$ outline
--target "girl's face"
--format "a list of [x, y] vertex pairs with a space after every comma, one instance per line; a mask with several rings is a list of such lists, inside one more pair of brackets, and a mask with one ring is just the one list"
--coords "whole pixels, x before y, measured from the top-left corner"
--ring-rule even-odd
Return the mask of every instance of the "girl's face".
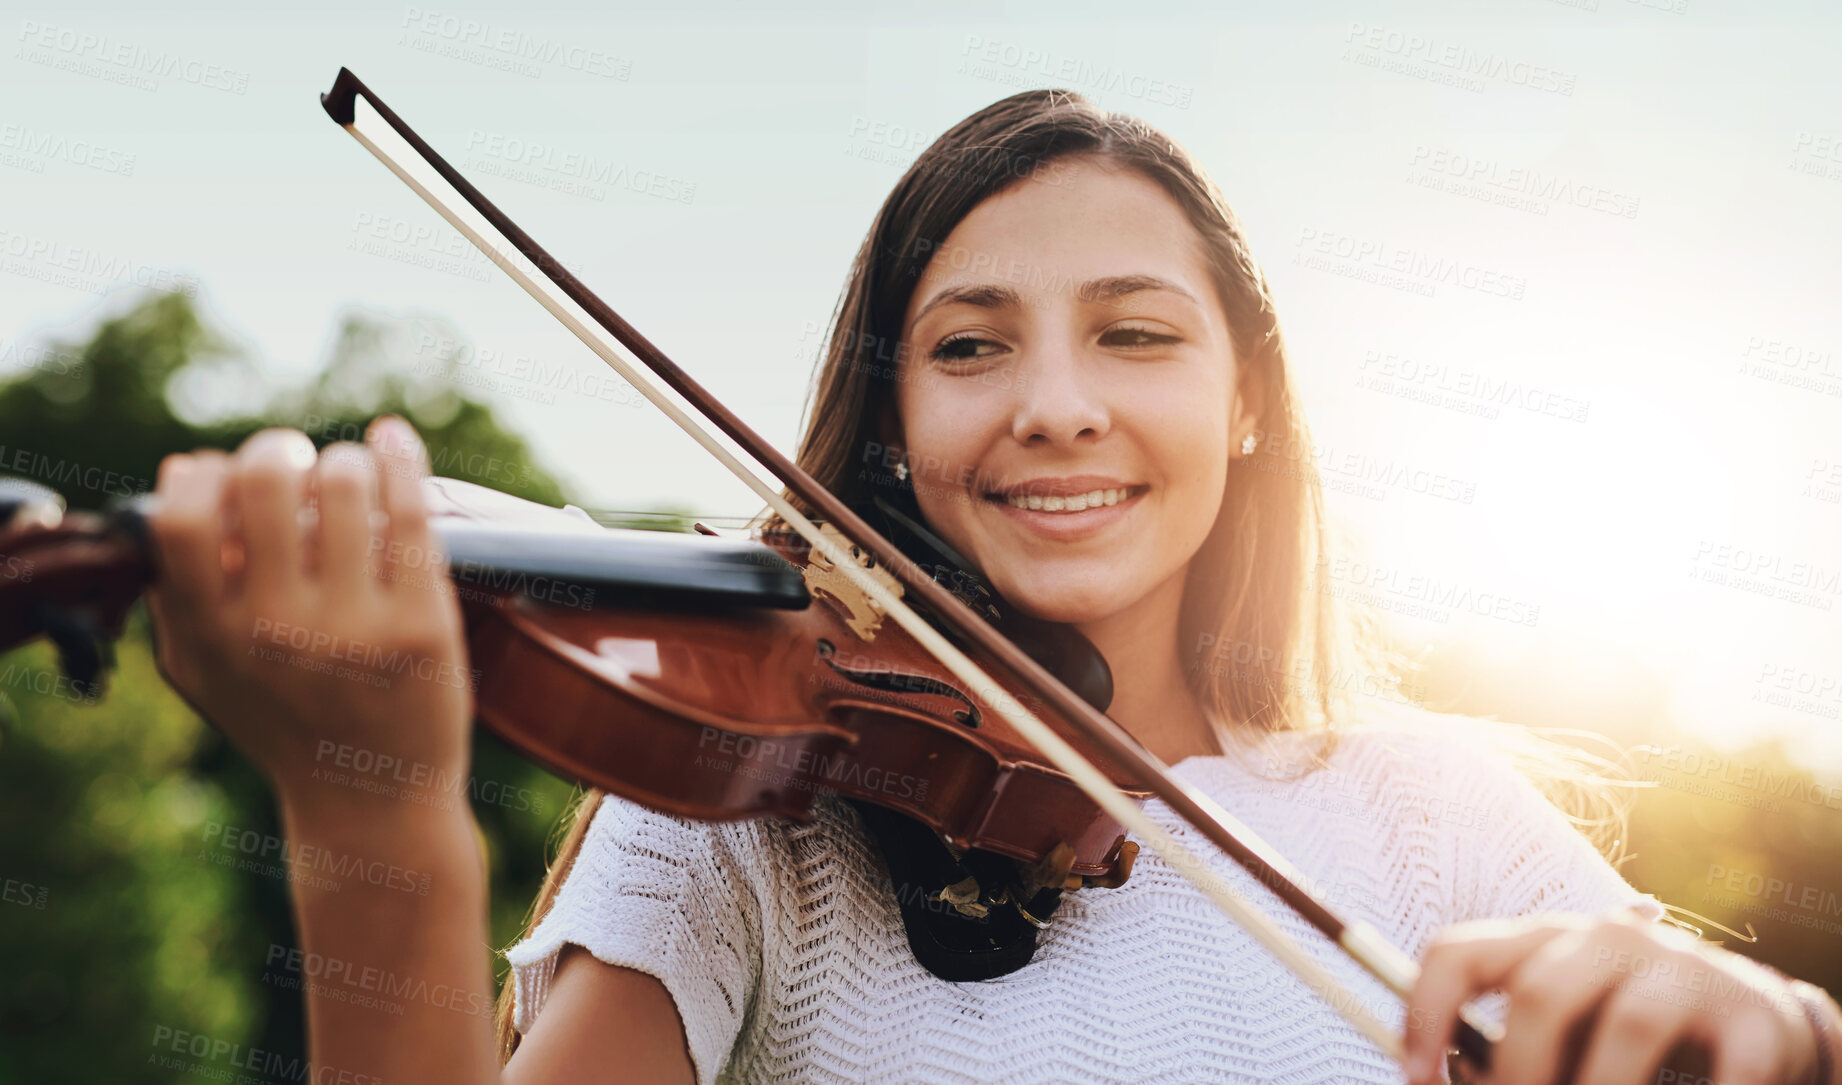
[[1004, 598], [1039, 618], [1078, 625], [1115, 615], [1181, 575], [1209, 532], [1220, 508], [1229, 448], [1252, 429], [1252, 413], [1236, 401], [1237, 364], [1197, 235], [1176, 203], [1147, 177], [1114, 163], [1083, 158], [1081, 170], [1058, 171], [1066, 185], [1025, 180], [978, 205], [934, 252], [904, 316], [897, 402], [901, 440], [920, 508], [931, 527], [981, 569]]

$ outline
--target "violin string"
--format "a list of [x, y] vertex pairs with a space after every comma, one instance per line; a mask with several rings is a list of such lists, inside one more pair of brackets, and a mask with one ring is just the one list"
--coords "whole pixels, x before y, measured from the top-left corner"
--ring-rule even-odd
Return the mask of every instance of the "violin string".
[[687, 525], [696, 522], [706, 523], [714, 527], [748, 528], [759, 522], [759, 516], [715, 515], [655, 509], [650, 510], [619, 509], [595, 507], [583, 507], [583, 511], [600, 524], [617, 524], [624, 521], [655, 521], [680, 522]]

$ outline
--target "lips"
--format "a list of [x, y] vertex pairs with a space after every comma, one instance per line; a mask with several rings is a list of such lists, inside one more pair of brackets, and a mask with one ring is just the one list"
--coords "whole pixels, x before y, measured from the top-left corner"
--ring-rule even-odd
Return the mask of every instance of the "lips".
[[[1097, 538], [1137, 519], [1134, 513], [1151, 487], [1143, 484], [1122, 483], [1073, 493], [1045, 494], [1036, 489], [1036, 484], [1013, 487], [987, 495], [988, 506], [998, 517], [1031, 536], [1051, 543], [1072, 544]], [[1090, 484], [1084, 481], [1070, 486], [1057, 479], [1059, 489], [1072, 489]]]
[[1128, 501], [1147, 490], [1148, 485], [1130, 482], [1111, 476], [1082, 475], [1037, 478], [995, 489], [986, 494], [986, 500], [1007, 505], [1016, 509], [1049, 512], [1079, 512], [1088, 509], [1115, 505], [1122, 501]]

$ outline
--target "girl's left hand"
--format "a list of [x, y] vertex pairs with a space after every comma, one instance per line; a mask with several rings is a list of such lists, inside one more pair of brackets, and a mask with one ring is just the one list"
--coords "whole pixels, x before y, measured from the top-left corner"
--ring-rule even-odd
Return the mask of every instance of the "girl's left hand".
[[1423, 956], [1421, 973], [1409, 996], [1404, 1060], [1412, 1085], [1434, 1085], [1454, 1033], [1454, 1016], [1463, 1002], [1495, 988], [1509, 996], [1504, 1040], [1494, 1048], [1491, 1073], [1480, 1080], [1496, 1085], [1620, 1085], [1654, 1081], [1670, 1049], [1685, 1041], [1700, 1044], [1712, 1061], [1713, 1081], [1727, 1085], [1809, 1085], [1817, 1067], [1817, 1039], [1787, 980], [1746, 958], [1699, 941], [1678, 928], [1625, 913], [1614, 917], [1555, 916], [1467, 923], [1443, 931]]

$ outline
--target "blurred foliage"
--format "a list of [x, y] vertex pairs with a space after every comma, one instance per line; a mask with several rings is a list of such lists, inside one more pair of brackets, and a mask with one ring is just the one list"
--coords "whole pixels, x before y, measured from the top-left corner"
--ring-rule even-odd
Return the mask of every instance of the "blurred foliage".
[[[260, 981], [269, 946], [294, 944], [286, 881], [222, 867], [207, 857], [223, 826], [279, 834], [268, 788], [237, 752], [175, 696], [154, 672], [145, 620], [137, 611], [117, 649], [119, 666], [101, 703], [85, 703], [59, 679], [52, 650], [40, 643], [0, 657], [0, 958], [0, 1084], [74, 1081], [153, 1083], [224, 1079], [229, 1064], [199, 1059], [177, 1069], [155, 1058], [155, 1040], [181, 1032], [294, 1058], [304, 1052], [299, 994]], [[230, 450], [263, 425], [296, 425], [321, 442], [360, 438], [365, 422], [381, 412], [401, 412], [425, 435], [435, 470], [555, 506], [568, 498], [519, 437], [507, 431], [440, 366], [410, 365], [410, 335], [402, 323], [355, 314], [343, 320], [325, 368], [304, 388], [278, 390], [201, 322], [186, 297], [162, 294], [100, 325], [89, 339], [46, 354], [55, 359], [0, 386], [0, 469], [53, 486], [78, 509], [151, 488], [162, 456], [206, 444]], [[1775, 746], [1728, 757], [1755, 784], [1731, 787], [1699, 766], [1681, 772], [1657, 759], [1637, 767], [1658, 785], [1641, 794], [1630, 822], [1628, 878], [1662, 900], [1758, 936], [1750, 945], [1709, 927], [1707, 937], [1842, 992], [1834, 855], [1842, 851], [1842, 813], [1794, 785], [1801, 774]], [[491, 938], [501, 948], [517, 937], [572, 790], [480, 731], [474, 753], [475, 811], [491, 855]], [[1498, 696], [1452, 708], [1566, 725], [1504, 701], [1502, 687], [1485, 682]], [[605, 524], [686, 530], [689, 516], [671, 509], [651, 516], [599, 517]], [[1445, 686], [1470, 670], [1447, 660]]]
[[[1462, 642], [1443, 648], [1430, 659], [1414, 695], [1431, 707], [1475, 718], [1506, 720], [1584, 753], [1590, 762], [1609, 759], [1611, 786], [1576, 773], [1577, 786], [1630, 808], [1613, 850], [1625, 880], [1670, 907], [1672, 918], [1709, 941], [1821, 986], [1842, 1001], [1842, 878], [1837, 877], [1837, 856], [1842, 854], [1842, 786], [1814, 775], [1777, 741], [1761, 741], [1724, 751], [1683, 735], [1672, 716], [1670, 690], [1635, 657], [1607, 653], [1602, 646], [1552, 644], [1527, 654], [1503, 655]], [[1734, 719], [1735, 734], [1746, 734], [1754, 720]], [[1566, 808], [1565, 786], [1547, 789]]]
[[[279, 836], [277, 814], [267, 786], [238, 752], [173, 694], [154, 670], [148, 625], [138, 607], [116, 649], [118, 666], [101, 701], [87, 704], [59, 675], [54, 651], [41, 642], [0, 657], [0, 962], [0, 1082], [189, 1082], [233, 1071], [227, 1055], [162, 1066], [154, 1042], [184, 1032], [292, 1058], [305, 1053], [300, 993], [261, 982], [268, 947], [295, 945], [286, 880], [211, 862], [226, 826]], [[164, 455], [207, 445], [232, 450], [248, 435], [271, 424], [302, 428], [319, 443], [357, 439], [372, 416], [393, 411], [411, 420], [426, 440], [433, 470], [554, 506], [568, 499], [523, 439], [503, 428], [488, 407], [463, 396], [441, 367], [415, 365], [406, 324], [359, 314], [343, 319], [325, 367], [307, 387], [281, 390], [202, 322], [186, 296], [150, 296], [129, 311], [102, 321], [85, 342], [51, 346], [43, 363], [0, 385], [0, 472], [25, 477], [62, 492], [72, 508], [97, 508], [113, 497], [150, 490]], [[537, 888], [553, 832], [574, 791], [482, 731], [474, 739], [473, 807], [491, 858], [491, 938], [501, 948], [516, 938]], [[204, 399], [229, 388], [248, 409], [226, 415]], [[671, 515], [632, 526], [677, 526]]]
[[1665, 747], [1632, 758], [1633, 775], [1650, 786], [1639, 797], [1630, 822], [1631, 860], [1622, 870], [1635, 885], [1689, 914], [1682, 919], [1701, 929], [1703, 937], [1819, 985], [1842, 1000], [1842, 882], [1835, 857], [1842, 855], [1842, 795], [1795, 764], [1779, 744], [1764, 743], [1732, 753]]

